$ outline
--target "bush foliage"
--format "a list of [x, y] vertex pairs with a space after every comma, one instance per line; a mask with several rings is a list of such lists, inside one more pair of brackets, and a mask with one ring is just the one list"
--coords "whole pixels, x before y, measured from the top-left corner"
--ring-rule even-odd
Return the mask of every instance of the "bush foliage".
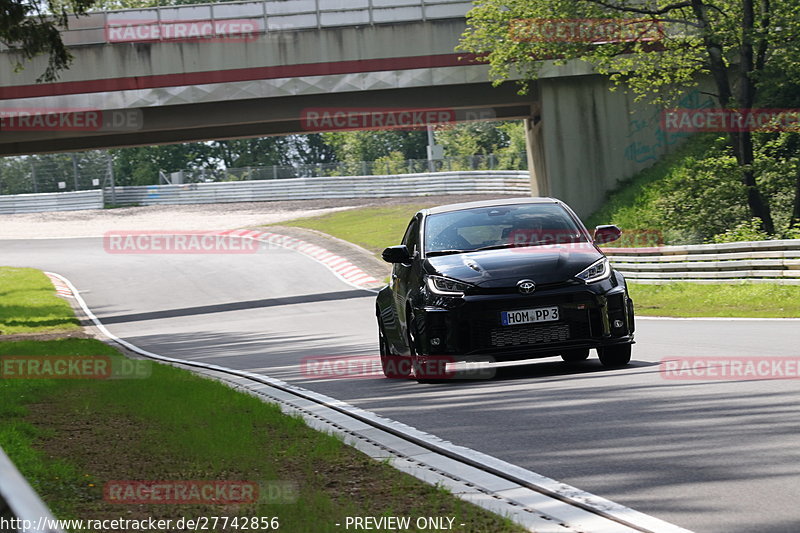
[[689, 244], [782, 238], [800, 238], [800, 227], [790, 225], [800, 167], [800, 134], [792, 132], [755, 133], [756, 162], [754, 166], [762, 190], [771, 206], [776, 225], [776, 234], [771, 236], [762, 231], [757, 220], [752, 219], [746, 203], [746, 189], [738, 178], [735, 159], [726, 146], [723, 134], [701, 134], [688, 139], [680, 149], [620, 185], [617, 190], [611, 193], [606, 204], [589, 218], [589, 224], [614, 223], [627, 230], [656, 230], [662, 235], [665, 244]]

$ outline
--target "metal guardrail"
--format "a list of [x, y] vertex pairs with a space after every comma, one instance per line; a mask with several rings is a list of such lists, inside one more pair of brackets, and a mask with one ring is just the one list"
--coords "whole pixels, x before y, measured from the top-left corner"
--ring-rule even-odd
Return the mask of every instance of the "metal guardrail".
[[604, 247], [603, 249], [615, 268], [631, 282], [651, 284], [659, 284], [677, 281], [696, 283], [735, 283], [746, 282], [800, 285], [800, 239], [788, 240], [753, 241], [699, 245], [669, 246], [646, 248], [624, 248]]
[[[191, 204], [310, 199], [349, 198], [366, 198], [433, 195], [440, 194], [530, 194], [530, 179], [527, 171], [466, 171], [377, 176], [297, 178], [274, 180], [262, 180], [174, 185], [116, 187], [116, 205]], [[110, 189], [106, 189], [106, 201], [110, 202]]]
[[[297, 178], [411, 174], [433, 172], [527, 170], [527, 160], [525, 152], [513, 153], [495, 153], [445, 157], [439, 160], [417, 159], [365, 161], [307, 164], [277, 165], [219, 168], [192, 168], [169, 172], [159, 171], [160, 179], [154, 179], [153, 184], [180, 184]], [[113, 159], [109, 152], [104, 150], [91, 150], [79, 153], [41, 154], [21, 163], [20, 158], [10, 157], [0, 162], [0, 198], [10, 195], [96, 190], [102, 187], [109, 187], [115, 180]]]
[[[233, 2], [131, 9], [90, 13], [85, 16], [69, 18], [69, 30], [62, 32], [62, 40], [69, 46], [110, 43], [107, 28], [120, 24], [147, 25], [196, 21], [210, 22], [215, 29], [220, 24], [245, 20], [255, 25], [251, 33], [266, 33], [285, 30], [319, 29], [333, 27], [462, 18], [473, 6], [472, 1], [454, 0], [268, 0], [259, 2]], [[162, 35], [158, 40], [171, 40]]]
[[2, 449], [0, 449], [0, 531], [4, 532], [19, 531], [49, 533], [63, 533], [62, 529], [55, 527], [56, 522], [50, 511], [14, 465]]
[[339, 198], [367, 198], [448, 194], [530, 194], [530, 179], [527, 171], [455, 171], [446, 172], [375, 176], [295, 178], [172, 185], [130, 186], [71, 192], [7, 195], [0, 196], [0, 214], [7, 214], [94, 209], [101, 209], [106, 205], [141, 205], [218, 203]]
[[0, 214], [10, 214], [55, 211], [66, 211], [92, 209], [100, 209], [104, 207], [103, 190], [97, 189], [87, 191], [10, 195], [0, 196]]
[[305, 164], [256, 166], [220, 169], [185, 169], [169, 173], [162, 172], [163, 176], [171, 181], [175, 176], [178, 180], [167, 182], [172, 184], [187, 183], [202, 183], [228, 181], [323, 177], [414, 174], [435, 172], [527, 170], [527, 157], [525, 152], [506, 154], [479, 154], [463, 156], [448, 156], [438, 160], [419, 159], [391, 160]]

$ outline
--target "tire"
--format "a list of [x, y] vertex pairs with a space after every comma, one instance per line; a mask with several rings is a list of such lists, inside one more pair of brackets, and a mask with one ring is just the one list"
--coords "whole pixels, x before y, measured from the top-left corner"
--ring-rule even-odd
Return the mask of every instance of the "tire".
[[603, 366], [610, 367], [618, 367], [627, 365], [630, 361], [631, 357], [631, 344], [625, 344], [623, 345], [616, 345], [598, 348], [598, 355]]
[[390, 351], [388, 342], [382, 325], [379, 320], [378, 330], [380, 358], [383, 373], [386, 378], [395, 379], [407, 379], [411, 377], [412, 362], [411, 358], [392, 355]]
[[561, 354], [561, 358], [566, 362], [578, 362], [586, 360], [589, 356], [590, 350], [587, 348], [579, 348], [565, 351]]
[[423, 377], [431, 374], [424, 355], [418, 354], [415, 330], [415, 321], [413, 313], [409, 308], [407, 319], [407, 342], [409, 347], [415, 380], [419, 383], [439, 383], [443, 380]]

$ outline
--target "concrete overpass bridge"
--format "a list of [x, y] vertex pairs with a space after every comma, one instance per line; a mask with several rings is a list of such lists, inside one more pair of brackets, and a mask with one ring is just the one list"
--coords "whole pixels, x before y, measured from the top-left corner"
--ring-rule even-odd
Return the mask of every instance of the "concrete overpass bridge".
[[[76, 59], [55, 83], [37, 84], [34, 79], [44, 70], [46, 58], [37, 58], [18, 74], [11, 71], [13, 52], [2, 50], [7, 60], [0, 62], [0, 111], [8, 115], [0, 127], [0, 155], [78, 150], [309, 132], [325, 128], [307, 118], [309, 110], [436, 108], [451, 111], [453, 121], [474, 118], [525, 119], [528, 126], [528, 149], [534, 194], [562, 197], [584, 215], [598, 206], [608, 188], [656, 160], [680, 139], [660, 131], [658, 110], [636, 106], [622, 92], [608, 93], [608, 82], [582, 63], [547, 68], [529, 96], [519, 96], [513, 83], [492, 88], [486, 67], [455, 51], [471, 3], [454, 0], [266, 0], [102, 12], [72, 20], [64, 38]], [[78, 117], [79, 121], [23, 122], [20, 115], [48, 113]]]

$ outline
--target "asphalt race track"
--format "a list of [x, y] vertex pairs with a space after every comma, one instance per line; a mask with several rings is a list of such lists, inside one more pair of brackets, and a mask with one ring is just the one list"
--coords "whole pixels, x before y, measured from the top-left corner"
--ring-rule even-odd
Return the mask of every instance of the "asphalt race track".
[[603, 370], [596, 358], [570, 367], [555, 358], [501, 370], [494, 380], [421, 385], [411, 381], [389, 380], [377, 376], [358, 379], [321, 379], [301, 373], [304, 357], [377, 354], [373, 293], [347, 286], [323, 266], [296, 252], [275, 248], [249, 255], [119, 255], [106, 253], [100, 238], [0, 241], [0, 265], [33, 267], [64, 274], [79, 290], [90, 307], [114, 334], [155, 353], [264, 373], [334, 397], [540, 473], [697, 532], [742, 533], [800, 531], [800, 387], [797, 380], [668, 380], [661, 377], [659, 360], [672, 357], [736, 356], [800, 357], [800, 320], [639, 320], [632, 364], [623, 369]]

